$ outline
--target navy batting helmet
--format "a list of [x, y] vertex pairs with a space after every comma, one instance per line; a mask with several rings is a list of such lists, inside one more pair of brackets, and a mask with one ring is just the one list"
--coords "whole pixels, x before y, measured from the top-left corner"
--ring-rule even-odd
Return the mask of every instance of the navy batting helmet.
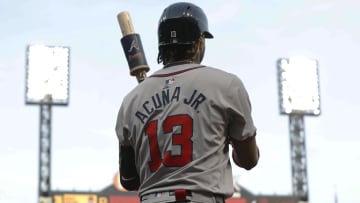
[[213, 36], [208, 30], [208, 23], [207, 18], [205, 14], [201, 8], [191, 3], [182, 2], [172, 4], [166, 8], [164, 10], [160, 18], [158, 26], [158, 45], [161, 46], [172, 44], [192, 44], [199, 39], [200, 35], [204, 35], [205, 38], [213, 38]]

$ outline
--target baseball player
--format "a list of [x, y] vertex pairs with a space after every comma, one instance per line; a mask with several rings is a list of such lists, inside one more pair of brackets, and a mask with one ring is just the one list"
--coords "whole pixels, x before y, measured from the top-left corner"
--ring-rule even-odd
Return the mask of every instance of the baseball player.
[[212, 202], [220, 203], [233, 194], [232, 168], [229, 153], [229, 142], [232, 146], [232, 157], [236, 165], [249, 170], [256, 166], [259, 158], [259, 151], [255, 140], [256, 131], [251, 114], [251, 107], [248, 94], [241, 80], [236, 76], [213, 67], [201, 65], [205, 49], [205, 39], [214, 37], [208, 30], [207, 18], [203, 10], [194, 4], [182, 2], [172, 4], [163, 11], [158, 24], [158, 62], [164, 64], [163, 68], [157, 71], [137, 86], [124, 98], [117, 117], [116, 130], [119, 142], [121, 184], [129, 190], [137, 190], [142, 203], [167, 202]]

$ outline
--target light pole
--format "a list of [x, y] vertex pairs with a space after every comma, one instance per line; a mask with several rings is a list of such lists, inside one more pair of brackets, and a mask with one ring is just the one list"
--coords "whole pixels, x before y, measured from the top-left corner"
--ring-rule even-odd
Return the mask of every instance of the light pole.
[[291, 157], [292, 185], [293, 195], [297, 197], [300, 201], [308, 202], [309, 196], [306, 149], [304, 117], [304, 115], [319, 116], [320, 114], [320, 104], [319, 83], [318, 64], [317, 60], [310, 59], [306, 57], [298, 56], [287, 59], [285, 58], [280, 58], [277, 62], [279, 93], [280, 114], [289, 116], [290, 149]]
[[28, 45], [26, 51], [26, 80], [25, 103], [28, 105], [40, 105], [39, 146], [39, 165], [38, 202], [43, 203], [47, 203], [51, 202], [51, 116], [52, 118], [51, 109], [52, 105], [58, 105], [67, 106], [69, 102], [69, 63], [70, 49], [67, 47], [35, 45]]

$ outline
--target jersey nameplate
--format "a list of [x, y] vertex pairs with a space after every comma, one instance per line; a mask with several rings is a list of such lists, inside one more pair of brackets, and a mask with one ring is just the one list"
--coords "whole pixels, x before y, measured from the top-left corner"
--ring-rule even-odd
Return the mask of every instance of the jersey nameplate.
[[200, 105], [206, 100], [206, 96], [202, 93], [195, 89], [193, 90], [191, 94], [187, 95], [182, 95], [181, 92], [181, 87], [177, 86], [178, 87], [164, 89], [160, 92], [158, 92], [153, 95], [149, 98], [144, 101], [141, 107], [141, 108], [136, 111], [135, 116], [144, 124], [145, 122], [155, 110], [164, 108], [164, 107], [173, 102], [181, 102], [184, 104], [189, 106], [199, 113], [198, 111], [199, 105]]

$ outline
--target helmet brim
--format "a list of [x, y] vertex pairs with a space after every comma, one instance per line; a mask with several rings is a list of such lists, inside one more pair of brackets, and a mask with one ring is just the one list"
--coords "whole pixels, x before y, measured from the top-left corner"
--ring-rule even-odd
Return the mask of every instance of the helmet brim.
[[214, 38], [212, 34], [210, 32], [204, 31], [206, 32], [203, 32], [204, 37], [207, 38]]

